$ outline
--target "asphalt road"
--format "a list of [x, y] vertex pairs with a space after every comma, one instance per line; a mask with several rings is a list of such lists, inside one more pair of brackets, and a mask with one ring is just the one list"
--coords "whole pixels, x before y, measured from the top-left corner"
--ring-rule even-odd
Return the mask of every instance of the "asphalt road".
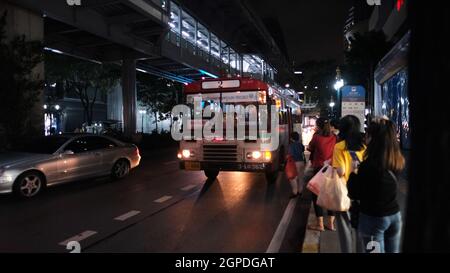
[[233, 252], [242, 253], [251, 252], [264, 253], [269, 249], [276, 252], [298, 252], [301, 246], [307, 214], [309, 207], [308, 202], [302, 199], [289, 200], [290, 187], [281, 172], [275, 184], [268, 184], [262, 174], [230, 172], [220, 174], [216, 181], [207, 181], [202, 172], [189, 172], [179, 170], [174, 149], [167, 149], [154, 153], [144, 154], [141, 165], [126, 178], [119, 181], [111, 181], [107, 178], [76, 182], [51, 188], [31, 200], [18, 200], [11, 196], [0, 196], [0, 252], [69, 252], [66, 247], [68, 241], [80, 241], [82, 252], [111, 252], [115, 253], [130, 252], [195, 252], [211, 252], [216, 253]]

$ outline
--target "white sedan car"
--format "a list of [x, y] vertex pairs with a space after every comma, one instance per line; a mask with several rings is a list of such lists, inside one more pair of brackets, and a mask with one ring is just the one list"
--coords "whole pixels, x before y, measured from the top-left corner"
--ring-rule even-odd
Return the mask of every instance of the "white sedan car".
[[98, 177], [109, 175], [114, 179], [124, 178], [130, 170], [138, 166], [141, 158], [138, 148], [132, 144], [127, 144], [112, 138], [104, 136], [81, 134], [75, 135], [62, 135], [37, 138], [15, 152], [0, 153], [0, 193], [14, 193], [21, 197], [28, 198], [35, 196], [45, 187], [87, 178]]

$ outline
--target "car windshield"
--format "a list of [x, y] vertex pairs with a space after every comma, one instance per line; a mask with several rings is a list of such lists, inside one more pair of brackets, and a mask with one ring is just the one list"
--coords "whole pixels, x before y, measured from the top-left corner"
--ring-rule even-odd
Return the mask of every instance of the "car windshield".
[[69, 140], [69, 137], [59, 136], [52, 136], [48, 137], [40, 137], [32, 139], [19, 146], [14, 149], [16, 151], [29, 153], [44, 154], [52, 154], [56, 152], [61, 146]]

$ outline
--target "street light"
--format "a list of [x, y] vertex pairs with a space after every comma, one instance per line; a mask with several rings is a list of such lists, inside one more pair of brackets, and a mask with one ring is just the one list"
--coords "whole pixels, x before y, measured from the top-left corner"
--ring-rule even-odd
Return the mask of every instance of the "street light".
[[344, 81], [343, 79], [339, 79], [339, 81], [338, 79], [334, 85], [334, 89], [339, 92], [340, 90], [344, 85]]
[[334, 118], [334, 110], [335, 102], [333, 101], [332, 100], [329, 104], [329, 105], [331, 109], [331, 117]]
[[285, 86], [286, 88], [290, 88], [290, 84], [288, 82]]
[[344, 87], [345, 84], [344, 81], [341, 76], [341, 71], [339, 67], [337, 67], [336, 72], [336, 81], [334, 85], [334, 88], [337, 92], [337, 96], [339, 105], [338, 112], [338, 118], [341, 114], [341, 110], [342, 104], [340, 94], [341, 96], [340, 91], [342, 87]]
[[148, 114], [147, 113], [147, 111], [145, 110], [139, 110], [139, 112], [141, 115], [141, 131], [142, 135], [144, 133], [143, 129], [144, 125], [144, 115]]

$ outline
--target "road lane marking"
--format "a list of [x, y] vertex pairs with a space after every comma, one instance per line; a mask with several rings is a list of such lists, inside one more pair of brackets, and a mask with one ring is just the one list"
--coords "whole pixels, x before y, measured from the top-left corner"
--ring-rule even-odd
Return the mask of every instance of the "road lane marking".
[[178, 161], [171, 161], [163, 163], [165, 165], [170, 165], [178, 163]]
[[133, 210], [131, 211], [126, 213], [115, 218], [113, 219], [119, 221], [124, 221], [130, 218], [139, 214], [140, 214], [140, 211]]
[[280, 249], [285, 236], [289, 225], [291, 221], [297, 202], [299, 198], [294, 198], [289, 201], [282, 218], [266, 251], [266, 253], [278, 253]]
[[183, 191], [188, 191], [197, 187], [198, 186], [193, 184], [191, 185], [186, 186], [180, 189]]
[[160, 198], [153, 201], [156, 203], [163, 203], [173, 198], [172, 196], [163, 196]]
[[95, 231], [88, 230], [86, 231], [85, 231], [64, 241], [60, 242], [59, 245], [64, 246], [65, 246], [71, 241], [81, 242], [83, 240], [96, 234], [98, 233]]

